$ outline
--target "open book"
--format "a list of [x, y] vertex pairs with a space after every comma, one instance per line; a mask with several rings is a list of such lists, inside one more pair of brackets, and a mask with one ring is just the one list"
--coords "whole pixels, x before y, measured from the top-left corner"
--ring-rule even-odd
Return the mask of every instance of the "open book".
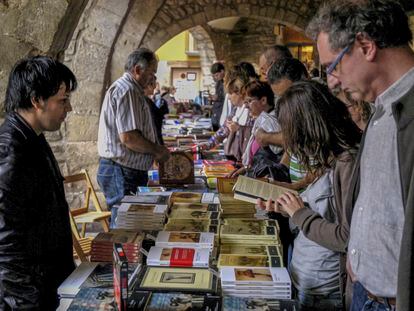
[[256, 179], [255, 179], [240, 175], [234, 187], [234, 198], [240, 200], [256, 204], [258, 198], [266, 201], [270, 198], [273, 200], [277, 199], [278, 197], [286, 192], [290, 192], [297, 195], [298, 193], [297, 191], [286, 188]]

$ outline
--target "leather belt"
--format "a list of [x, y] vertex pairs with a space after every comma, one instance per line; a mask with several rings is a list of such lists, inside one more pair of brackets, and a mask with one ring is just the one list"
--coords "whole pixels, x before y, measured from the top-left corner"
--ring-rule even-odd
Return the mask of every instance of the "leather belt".
[[386, 305], [395, 306], [396, 304], [396, 298], [387, 298], [375, 296], [375, 295], [367, 291], [367, 297], [372, 300], [379, 303], [388, 306]]

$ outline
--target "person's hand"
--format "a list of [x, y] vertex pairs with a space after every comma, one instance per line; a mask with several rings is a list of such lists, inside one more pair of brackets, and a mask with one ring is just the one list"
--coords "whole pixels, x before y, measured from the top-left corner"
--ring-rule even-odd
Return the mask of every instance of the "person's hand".
[[165, 146], [161, 145], [159, 145], [155, 154], [155, 160], [161, 163], [167, 161], [170, 157], [170, 151]]
[[358, 280], [352, 269], [349, 259], [349, 253], [348, 253], [346, 261], [346, 269], [349, 276], [353, 284], [354, 283], [358, 281]]
[[283, 210], [281, 208], [278, 204], [271, 199], [270, 199], [267, 201], [265, 201], [259, 198], [256, 203], [256, 204], [260, 209], [265, 210], [268, 212], [275, 212], [279, 213], [283, 216], [285, 217], [289, 217], [289, 214], [287, 213]]
[[267, 132], [260, 128], [256, 131], [255, 136], [255, 138], [257, 142], [260, 146], [264, 147], [270, 145], [267, 142], [267, 135], [270, 135]]
[[231, 121], [227, 121], [226, 124], [227, 128], [229, 129], [231, 133], [234, 133], [238, 131], [240, 127], [238, 123], [236, 122]]
[[244, 174], [246, 172], [246, 168], [245, 167], [241, 167], [241, 168], [235, 170], [226, 176], [227, 177], [234, 178], [239, 176], [240, 175]]
[[275, 208], [274, 212], [286, 212], [291, 218], [293, 215], [296, 211], [305, 207], [303, 202], [301, 198], [298, 196], [290, 192], [286, 192], [280, 196], [279, 197], [276, 201]]

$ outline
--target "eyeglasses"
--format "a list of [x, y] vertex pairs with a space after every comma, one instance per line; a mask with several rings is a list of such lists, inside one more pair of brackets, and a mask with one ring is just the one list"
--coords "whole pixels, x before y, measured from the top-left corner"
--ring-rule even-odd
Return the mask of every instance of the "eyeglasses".
[[332, 63], [327, 67], [326, 72], [328, 75], [332, 75], [332, 73], [335, 69], [336, 67], [340, 62], [344, 56], [350, 49], [352, 45], [353, 44], [349, 44], [342, 50], [333, 63]]

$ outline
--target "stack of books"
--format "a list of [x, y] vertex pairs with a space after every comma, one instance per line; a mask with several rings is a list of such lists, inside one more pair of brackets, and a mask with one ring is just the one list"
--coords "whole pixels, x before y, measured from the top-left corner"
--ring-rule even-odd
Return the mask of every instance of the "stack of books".
[[186, 232], [160, 231], [157, 236], [155, 243], [155, 246], [162, 247], [173, 247], [194, 248], [198, 249], [202, 248], [206, 248], [211, 250], [214, 246], [214, 233], [206, 232]]
[[203, 193], [197, 192], [173, 192], [170, 200], [171, 204], [180, 203], [193, 203], [214, 204], [219, 204], [219, 202], [218, 198], [215, 193], [207, 192]]
[[147, 257], [147, 265], [154, 266], [160, 266], [183, 267], [203, 267], [205, 268], [209, 266], [209, 259], [210, 253], [209, 249], [182, 248], [169, 248], [157, 247], [155, 246], [151, 248]]
[[121, 243], [125, 252], [129, 262], [138, 263], [142, 261], [140, 250], [144, 236], [143, 234], [135, 231], [132, 231], [116, 229], [109, 232], [102, 232], [97, 235], [92, 242], [91, 253], [91, 262], [113, 262], [113, 251], [114, 243]]
[[227, 254], [220, 254], [217, 265], [219, 268], [227, 266], [240, 267], [283, 267], [283, 262], [281, 256], [254, 255]]
[[299, 311], [299, 306], [297, 301], [288, 299], [288, 300], [271, 299], [257, 298], [244, 298], [224, 295], [223, 300], [223, 310], [230, 311], [243, 311], [258, 310], [281, 311]]
[[255, 218], [256, 213], [256, 209], [255, 204], [238, 200], [234, 198], [232, 193], [219, 193], [219, 199], [222, 210], [222, 216], [224, 219], [229, 218]]
[[286, 268], [279, 268], [237, 267], [224, 267], [220, 269], [222, 290], [224, 295], [234, 296], [239, 297], [254, 298], [291, 299], [291, 281]]
[[251, 256], [249, 255], [261, 256], [267, 256], [271, 257], [276, 256], [282, 258], [282, 250], [281, 246], [271, 245], [272, 246], [267, 246], [252, 244], [220, 244], [220, 254], [240, 255], [244, 255]]
[[171, 231], [194, 232], [211, 232], [215, 234], [219, 234], [219, 228], [220, 220], [208, 220], [188, 219], [170, 218], [164, 227], [164, 231]]
[[169, 219], [181, 219], [204, 220], [220, 220], [220, 214], [221, 210], [219, 204], [213, 204], [191, 203], [173, 203], [171, 210], [168, 216]]
[[162, 230], [164, 226], [168, 209], [167, 205], [146, 205], [135, 203], [122, 203], [119, 208], [116, 223], [117, 228], [127, 229], [132, 230], [144, 230], [148, 231], [157, 230]]
[[220, 229], [220, 238], [221, 244], [245, 244], [268, 245], [280, 245], [280, 241], [277, 227], [273, 226], [257, 226], [235, 225], [222, 225]]
[[139, 290], [144, 290], [168, 292], [206, 293], [216, 293], [218, 284], [218, 276], [209, 269], [199, 268], [166, 267], [146, 266], [139, 277], [140, 281], [137, 283]]
[[221, 163], [220, 161], [216, 161], [216, 162], [211, 161], [207, 164], [206, 165], [206, 161], [204, 161], [203, 166], [203, 171], [206, 177], [211, 178], [211, 177], [215, 178], [220, 177], [224, 177], [226, 176], [235, 170], [235, 168], [232, 164], [226, 163]]

